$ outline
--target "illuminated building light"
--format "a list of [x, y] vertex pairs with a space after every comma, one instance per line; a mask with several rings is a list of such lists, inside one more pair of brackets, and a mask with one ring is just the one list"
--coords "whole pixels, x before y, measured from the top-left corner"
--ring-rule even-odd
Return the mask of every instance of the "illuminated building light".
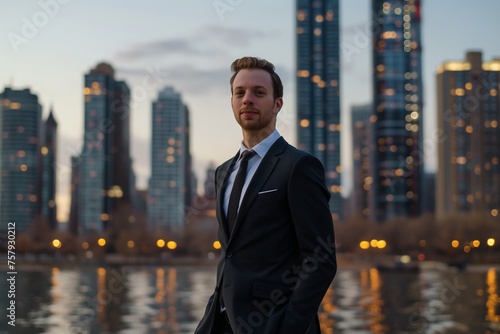
[[453, 62], [448, 62], [443, 64], [438, 67], [437, 71], [438, 75], [446, 71], [467, 71], [471, 69], [471, 65], [469, 63], [465, 62], [451, 61]]
[[304, 21], [306, 15], [305, 14], [303, 11], [298, 11], [297, 14], [297, 19], [300, 21]]
[[297, 72], [297, 76], [300, 77], [309, 77], [309, 71], [307, 70], [300, 70], [298, 71]]
[[484, 62], [482, 65], [482, 69], [486, 71], [500, 71], [500, 61], [493, 61], [491, 62]]

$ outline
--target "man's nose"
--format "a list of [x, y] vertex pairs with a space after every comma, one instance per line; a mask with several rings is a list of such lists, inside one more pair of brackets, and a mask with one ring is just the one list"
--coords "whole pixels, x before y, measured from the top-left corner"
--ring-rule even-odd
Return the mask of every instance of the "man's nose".
[[253, 97], [251, 92], [246, 92], [244, 95], [243, 99], [243, 103], [246, 104], [253, 103]]

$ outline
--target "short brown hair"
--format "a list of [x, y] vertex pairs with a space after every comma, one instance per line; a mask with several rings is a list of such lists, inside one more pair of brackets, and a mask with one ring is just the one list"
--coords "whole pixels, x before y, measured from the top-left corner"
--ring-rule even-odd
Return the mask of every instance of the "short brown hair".
[[260, 58], [256, 57], [243, 57], [235, 60], [231, 65], [231, 69], [234, 73], [230, 79], [231, 91], [232, 95], [232, 88], [234, 80], [239, 71], [243, 69], [260, 69], [264, 70], [270, 74], [272, 79], [273, 91], [274, 98], [283, 97], [283, 86], [281, 80], [279, 76], [275, 71], [275, 66], [270, 62], [265, 59]]

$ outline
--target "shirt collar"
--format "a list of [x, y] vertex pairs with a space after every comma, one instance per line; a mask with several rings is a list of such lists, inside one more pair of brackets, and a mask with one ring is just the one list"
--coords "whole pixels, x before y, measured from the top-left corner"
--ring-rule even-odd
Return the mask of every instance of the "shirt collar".
[[[281, 136], [277, 130], [276, 128], [271, 134], [251, 149], [255, 151], [260, 158], [263, 158], [271, 147]], [[249, 149], [244, 146], [243, 142], [241, 142], [240, 147], [240, 158], [243, 151], [247, 150]]]

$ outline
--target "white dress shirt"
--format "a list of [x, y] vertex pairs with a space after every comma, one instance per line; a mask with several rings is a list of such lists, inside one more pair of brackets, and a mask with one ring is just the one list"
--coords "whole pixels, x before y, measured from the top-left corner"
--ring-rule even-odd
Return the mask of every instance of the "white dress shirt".
[[[243, 186], [239, 205], [240, 205], [250, 182], [255, 173], [263, 158], [274, 143], [280, 138], [280, 134], [277, 130], [273, 130], [275, 131], [251, 149], [257, 153], [248, 161], [247, 171], [244, 186]], [[224, 211], [227, 215], [229, 200], [231, 192], [237, 172], [239, 168], [242, 155], [242, 152], [249, 149], [241, 142], [240, 149], [240, 153], [237, 161], [234, 165], [230, 173], [227, 186], [224, 195]]]

